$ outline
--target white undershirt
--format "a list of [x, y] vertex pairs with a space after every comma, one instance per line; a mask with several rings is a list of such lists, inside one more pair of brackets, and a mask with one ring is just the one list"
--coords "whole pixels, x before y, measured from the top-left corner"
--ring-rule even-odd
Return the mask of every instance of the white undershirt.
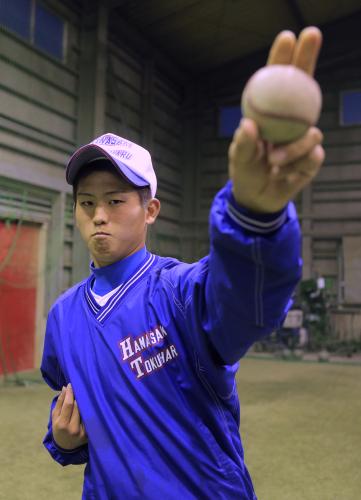
[[98, 304], [100, 307], [104, 306], [109, 299], [117, 292], [122, 285], [122, 284], [117, 287], [106, 294], [101, 296], [101, 295], [96, 294], [92, 289], [91, 292], [95, 300]]

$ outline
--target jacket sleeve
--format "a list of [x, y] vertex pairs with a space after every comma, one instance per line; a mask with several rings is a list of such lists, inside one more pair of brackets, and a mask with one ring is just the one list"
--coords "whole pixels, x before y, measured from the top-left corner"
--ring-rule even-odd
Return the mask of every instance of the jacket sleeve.
[[[69, 382], [63, 372], [59, 363], [53, 336], [57, 330], [57, 324], [53, 310], [51, 310], [48, 317], [41, 368], [42, 375], [47, 384], [53, 389], [58, 391]], [[65, 450], [57, 445], [53, 438], [52, 431], [52, 411], [56, 403], [58, 396], [56, 396], [51, 403], [49, 420], [48, 425], [48, 430], [44, 438], [43, 443], [46, 448], [54, 460], [64, 466], [71, 464], [85, 464], [88, 460], [88, 445], [86, 444], [73, 450]]]
[[232, 194], [232, 185], [229, 181], [214, 199], [210, 214], [210, 254], [181, 275], [181, 290], [188, 330], [195, 332], [202, 331], [202, 338], [195, 334], [198, 351], [205, 350], [204, 337], [213, 348], [223, 364], [232, 365], [242, 357], [253, 343], [280, 326], [291, 304], [291, 295], [301, 275], [300, 240], [300, 231], [295, 209], [292, 203], [279, 213], [261, 215], [251, 213], [236, 204]]

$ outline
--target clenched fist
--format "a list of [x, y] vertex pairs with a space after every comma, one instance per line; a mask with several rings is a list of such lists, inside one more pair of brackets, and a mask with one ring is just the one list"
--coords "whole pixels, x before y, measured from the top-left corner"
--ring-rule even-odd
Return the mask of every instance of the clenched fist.
[[71, 450], [79, 447], [87, 443], [88, 441], [85, 429], [81, 419], [77, 403], [75, 399], [71, 385], [69, 383], [68, 386], [63, 388], [59, 396], [56, 404], [52, 412], [52, 432], [55, 443], [60, 447], [67, 450]]

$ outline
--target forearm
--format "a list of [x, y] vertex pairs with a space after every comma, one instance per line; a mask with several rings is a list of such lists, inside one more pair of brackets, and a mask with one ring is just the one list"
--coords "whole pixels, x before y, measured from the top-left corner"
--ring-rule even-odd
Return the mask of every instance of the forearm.
[[259, 217], [253, 221], [251, 216], [244, 211], [238, 211], [230, 194], [232, 185], [228, 184], [216, 197], [211, 213], [211, 249], [208, 274], [205, 291], [209, 329], [207, 333], [211, 342], [225, 363], [231, 364], [238, 360], [254, 342], [277, 327], [283, 319], [289, 305], [292, 293], [300, 277], [301, 270], [300, 247], [300, 234], [299, 227], [293, 205], [288, 206], [287, 211], [263, 218]]

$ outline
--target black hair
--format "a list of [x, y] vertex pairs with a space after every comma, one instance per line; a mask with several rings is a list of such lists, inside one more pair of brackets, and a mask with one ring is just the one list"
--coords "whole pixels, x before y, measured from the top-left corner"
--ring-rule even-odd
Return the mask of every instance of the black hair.
[[152, 197], [150, 188], [149, 186], [141, 187], [135, 186], [128, 181], [116, 168], [109, 160], [105, 159], [100, 159], [88, 164], [84, 165], [79, 171], [76, 176], [73, 183], [73, 196], [74, 206], [76, 205], [77, 199], [77, 193], [79, 182], [81, 179], [89, 175], [94, 172], [108, 172], [115, 173], [124, 179], [131, 188], [138, 193], [141, 204], [145, 207]]

